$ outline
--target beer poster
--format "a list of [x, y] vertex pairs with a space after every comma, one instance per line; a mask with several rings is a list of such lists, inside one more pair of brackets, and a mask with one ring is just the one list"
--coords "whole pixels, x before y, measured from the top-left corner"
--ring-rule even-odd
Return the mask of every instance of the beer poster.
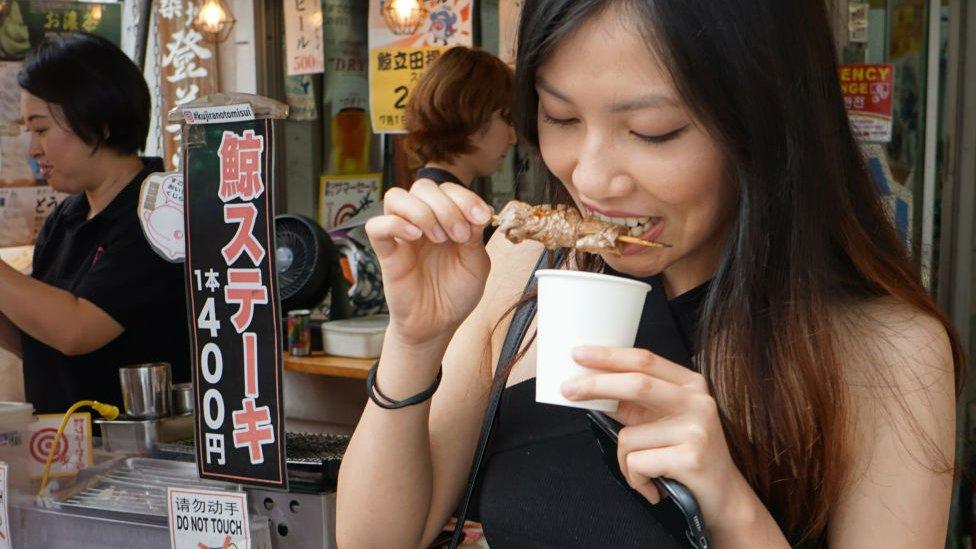
[[323, 94], [324, 110], [329, 121], [325, 150], [328, 160], [327, 172], [334, 174], [358, 174], [369, 171], [370, 143], [372, 138], [368, 112], [369, 90], [368, 71], [368, 46], [366, 37], [357, 30], [367, 25], [368, 4], [359, 0], [323, 0], [326, 53], [325, 89]]

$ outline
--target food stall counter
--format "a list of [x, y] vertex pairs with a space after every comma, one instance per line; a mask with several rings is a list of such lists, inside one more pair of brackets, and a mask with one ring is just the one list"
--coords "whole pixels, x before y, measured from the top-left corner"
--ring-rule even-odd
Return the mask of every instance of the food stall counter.
[[365, 379], [376, 359], [343, 357], [318, 353], [303, 357], [297, 357], [286, 353], [284, 359], [286, 370], [326, 376], [341, 377], [357, 379]]

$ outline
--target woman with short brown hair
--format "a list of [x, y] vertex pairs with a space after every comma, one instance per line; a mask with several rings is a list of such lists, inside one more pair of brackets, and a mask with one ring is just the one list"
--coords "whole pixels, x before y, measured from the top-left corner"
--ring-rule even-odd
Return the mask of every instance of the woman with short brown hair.
[[423, 166], [417, 173], [419, 179], [428, 178], [439, 184], [449, 182], [468, 187], [475, 177], [489, 175], [498, 169], [509, 148], [516, 140], [510, 121], [510, 108], [513, 78], [512, 71], [504, 62], [487, 52], [460, 46], [449, 49], [443, 53], [421, 78], [411, 96], [406, 111], [407, 147], [417, 163]]

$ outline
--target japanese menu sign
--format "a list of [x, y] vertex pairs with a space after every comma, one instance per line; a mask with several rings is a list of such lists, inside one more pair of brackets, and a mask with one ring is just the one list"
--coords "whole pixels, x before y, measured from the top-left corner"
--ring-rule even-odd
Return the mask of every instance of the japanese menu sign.
[[370, 107], [372, 126], [375, 133], [404, 133], [404, 112], [410, 92], [423, 72], [449, 47], [460, 45], [472, 46], [472, 24], [473, 0], [421, 0], [428, 11], [426, 19], [421, 21], [416, 33], [403, 35], [391, 29], [382, 15], [383, 0], [370, 0], [369, 25], [369, 63]]
[[323, 44], [323, 17], [321, 0], [285, 0], [284, 5], [286, 60], [287, 75], [297, 75], [319, 73], [324, 72], [325, 64], [325, 58]]
[[8, 0], [8, 13], [0, 19], [0, 60], [22, 60], [46, 35], [73, 32], [88, 32], [104, 37], [117, 45], [121, 45], [122, 19], [122, 2], [86, 2], [55, 0]]
[[[161, 107], [161, 112], [165, 113], [176, 107], [218, 91], [217, 78], [216, 51], [212, 44], [204, 43], [203, 35], [192, 28], [192, 22], [199, 8], [194, 0], [161, 0], [154, 3], [158, 22], [160, 85], [164, 103]], [[164, 126], [164, 159], [167, 171], [173, 171], [181, 166], [178, 148], [181, 141], [180, 124], [169, 123]]]
[[196, 393], [196, 428], [197, 460], [200, 477], [287, 489], [284, 455], [282, 384], [281, 322], [274, 257], [273, 157], [275, 126], [270, 118], [241, 122], [187, 126], [188, 145], [184, 153], [184, 199], [187, 277]]
[[380, 200], [382, 174], [373, 174], [329, 176], [321, 176], [319, 208], [319, 224], [328, 229], [336, 227], [359, 214], [373, 204]]
[[195, 548], [250, 549], [251, 543], [246, 497], [244, 492], [225, 492], [206, 490], [197, 490], [169, 487], [167, 491], [169, 532], [173, 549]]
[[845, 105], [855, 136], [860, 140], [866, 142], [890, 142], [892, 137], [894, 76], [894, 66], [889, 64], [883, 65], [840, 65], [839, 74]]

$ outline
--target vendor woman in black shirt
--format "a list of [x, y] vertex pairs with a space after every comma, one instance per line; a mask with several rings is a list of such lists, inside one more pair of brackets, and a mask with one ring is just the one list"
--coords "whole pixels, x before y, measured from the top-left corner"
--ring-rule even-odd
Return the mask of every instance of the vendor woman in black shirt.
[[26, 399], [40, 412], [63, 411], [76, 401], [88, 398], [121, 405], [119, 367], [162, 360], [171, 364], [175, 381], [189, 380], [189, 357], [183, 268], [156, 255], [144, 237], [136, 213], [140, 185], [149, 173], [164, 169], [159, 159], [143, 159], [136, 154], [146, 142], [150, 117], [150, 97], [147, 85], [136, 65], [108, 40], [88, 34], [73, 34], [45, 41], [19, 72], [22, 120], [29, 135], [29, 153], [39, 166], [42, 176], [53, 189], [71, 194], [47, 219], [35, 244], [32, 276], [26, 276], [0, 261], [0, 329], [3, 346], [23, 356]]

